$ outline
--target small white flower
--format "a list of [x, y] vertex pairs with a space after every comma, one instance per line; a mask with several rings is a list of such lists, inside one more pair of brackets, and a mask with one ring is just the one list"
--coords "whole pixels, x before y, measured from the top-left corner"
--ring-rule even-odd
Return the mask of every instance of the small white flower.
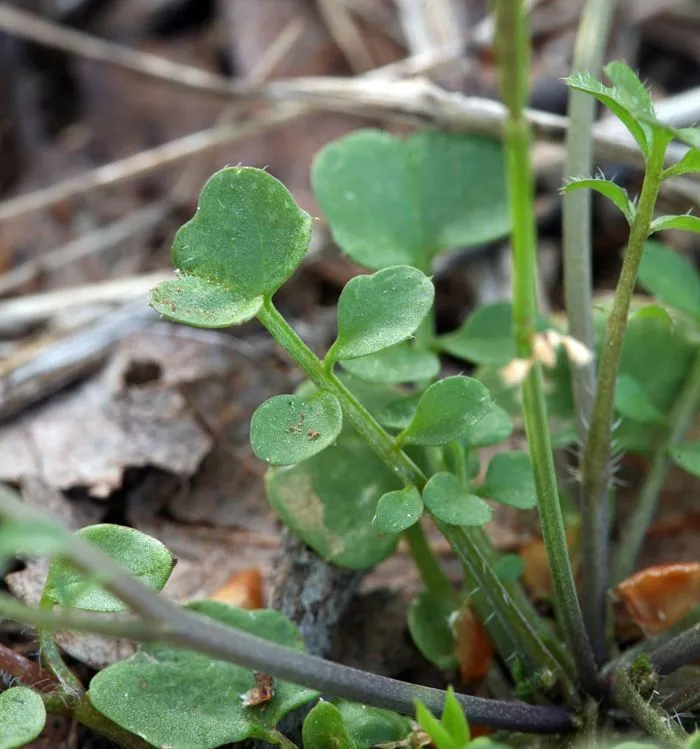
[[516, 358], [500, 370], [500, 375], [505, 384], [509, 386], [515, 386], [521, 384], [527, 377], [534, 363], [534, 359], [522, 359]]

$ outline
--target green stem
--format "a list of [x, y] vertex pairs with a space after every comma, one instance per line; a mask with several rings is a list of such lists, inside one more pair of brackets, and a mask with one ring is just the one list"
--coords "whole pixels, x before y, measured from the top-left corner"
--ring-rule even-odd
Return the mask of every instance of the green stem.
[[261, 740], [274, 746], [278, 746], [282, 749], [300, 749], [297, 745], [280, 732], [274, 729], [256, 731], [255, 738]]
[[661, 675], [669, 674], [685, 665], [691, 664], [700, 658], [700, 622], [679, 634], [650, 653], [650, 661], [654, 669]]
[[[421, 492], [427, 479], [420, 469], [335, 375], [326, 369], [275, 308], [268, 298], [257, 317], [276, 341], [297, 363], [313, 383], [336, 396], [340, 401], [343, 411], [358, 432], [389, 468], [406, 485], [415, 485]], [[436, 523], [449, 542], [462, 563], [467, 566], [480, 588], [486, 591], [491, 608], [488, 613], [495, 612], [515, 630], [523, 634], [522, 646], [536, 669], [549, 668], [566, 682], [568, 675], [544, 644], [524, 612], [514, 602], [479, 549], [463, 528]], [[435, 560], [435, 576], [439, 575], [445, 580], [439, 586], [445, 591], [451, 585]], [[433, 576], [423, 580], [427, 588]]]
[[[67, 698], [72, 699], [80, 698], [85, 692], [84, 686], [64, 661], [56, 642], [54, 633], [43, 628], [37, 628], [37, 635], [41, 661], [43, 666], [55, 676]], [[50, 611], [54, 608], [52, 603], [43, 592], [40, 601], [40, 608]]]
[[666, 715], [661, 713], [641, 696], [635, 687], [629, 675], [625, 670], [615, 674], [613, 681], [613, 695], [616, 703], [630, 714], [641, 728], [668, 749], [683, 749], [688, 738], [687, 734]]
[[[565, 300], [570, 334], [590, 349], [594, 349], [593, 304], [591, 264], [591, 214], [592, 194], [585, 189], [567, 193], [563, 199], [563, 259]], [[579, 24], [571, 72], [587, 71], [595, 75], [602, 65], [616, 0], [587, 0]], [[591, 174], [593, 146], [592, 129], [596, 114], [596, 100], [586, 92], [570, 91], [568, 112], [569, 124], [566, 136], [566, 154], [564, 173], [567, 177]], [[576, 423], [579, 440], [584, 441], [593, 403], [595, 383], [595, 364], [592, 362], [571, 368], [571, 375], [576, 414]]]
[[614, 559], [612, 581], [615, 585], [632, 573], [645, 535], [655, 513], [658, 501], [659, 493], [664, 483], [670, 464], [668, 453], [671, 446], [682, 440], [693, 419], [700, 400], [700, 350], [696, 356], [690, 371], [669, 415], [667, 431], [656, 446], [651, 465], [633, 511], [623, 532]]
[[454, 587], [445, 575], [437, 562], [421, 525], [417, 523], [405, 531], [403, 535], [408, 544], [411, 555], [419, 571], [421, 578], [427, 590], [442, 598], [451, 598], [455, 596]]
[[[537, 262], [533, 180], [530, 159], [530, 129], [524, 111], [528, 88], [529, 64], [529, 38], [526, 22], [526, 12], [522, 0], [496, 0], [497, 37], [501, 74], [502, 97], [510, 113], [505, 124], [505, 142], [508, 170], [508, 185], [512, 223], [513, 271], [513, 315], [516, 355], [525, 360], [533, 357], [533, 340], [536, 330], [536, 284]], [[522, 385], [523, 414], [535, 479], [541, 527], [552, 577], [555, 608], [561, 630], [574, 657], [583, 688], [594, 695], [600, 692], [596, 665], [584, 625], [568, 551], [564, 520], [559, 500], [540, 365], [536, 361]]]
[[598, 653], [605, 648], [606, 616], [606, 594], [609, 570], [608, 553], [608, 535], [609, 523], [607, 505], [610, 465], [614, 396], [624, 334], [645, 241], [648, 235], [662, 178], [665, 144], [655, 135], [634, 220], [632, 224], [601, 353], [596, 391], [590, 426], [584, 448], [581, 465], [582, 531], [582, 553], [587, 573], [583, 579], [583, 607], [587, 629]]
[[453, 456], [455, 468], [455, 474], [465, 488], [468, 488], [470, 484], [468, 469], [468, 459], [467, 452], [461, 443], [455, 441], [449, 444], [449, 448]]

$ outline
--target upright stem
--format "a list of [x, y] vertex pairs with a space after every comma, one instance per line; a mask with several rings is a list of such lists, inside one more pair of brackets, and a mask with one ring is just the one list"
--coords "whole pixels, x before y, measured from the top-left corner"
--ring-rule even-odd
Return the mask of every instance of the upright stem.
[[607, 499], [609, 482], [614, 396], [624, 334], [645, 241], [648, 235], [661, 182], [665, 149], [655, 134], [635, 218], [632, 224], [610, 315], [600, 361], [594, 405], [581, 463], [582, 517], [582, 554], [587, 570], [583, 580], [583, 607], [587, 630], [598, 654], [604, 653], [606, 625], [606, 594], [608, 579], [608, 524]]
[[[55, 639], [55, 634], [39, 626], [37, 633], [41, 661], [43, 666], [53, 674], [59, 683], [67, 699], [79, 699], [85, 692], [84, 686], [64, 661]], [[40, 601], [40, 607], [48, 611], [52, 611], [53, 603], [43, 594]]]
[[650, 468], [633, 511], [623, 532], [614, 558], [612, 580], [614, 585], [632, 573], [643, 539], [655, 513], [659, 494], [665, 480], [670, 463], [668, 456], [669, 447], [681, 440], [691, 423], [700, 402], [700, 352], [698, 352], [682, 389], [670, 412], [667, 432], [656, 446]]
[[[496, 0], [497, 34], [501, 74], [501, 92], [509, 113], [505, 126], [505, 144], [507, 157], [509, 194], [512, 220], [513, 274], [513, 317], [517, 357], [530, 360], [533, 355], [533, 339], [536, 329], [536, 282], [537, 262], [533, 181], [530, 160], [530, 130], [524, 111], [528, 87], [529, 65], [529, 40], [523, 0]], [[576, 662], [582, 685], [591, 695], [599, 693], [597, 670], [584, 625], [569, 557], [564, 521], [559, 499], [540, 367], [537, 361], [522, 386], [523, 413], [536, 484], [541, 527], [551, 571], [556, 612], [563, 633]]]
[[[592, 194], [585, 189], [567, 193], [563, 199], [563, 256], [565, 300], [570, 334], [593, 351], [594, 344], [591, 256], [591, 214]], [[616, 0], [587, 0], [580, 20], [572, 65], [572, 72], [587, 71], [595, 75], [602, 65]], [[569, 122], [566, 138], [566, 154], [564, 172], [566, 176], [583, 176], [591, 173], [593, 146], [592, 129], [596, 112], [596, 100], [586, 92], [570, 91], [568, 112]], [[576, 423], [579, 440], [584, 441], [593, 403], [595, 384], [595, 362], [591, 362], [572, 368], [571, 374], [576, 415]]]

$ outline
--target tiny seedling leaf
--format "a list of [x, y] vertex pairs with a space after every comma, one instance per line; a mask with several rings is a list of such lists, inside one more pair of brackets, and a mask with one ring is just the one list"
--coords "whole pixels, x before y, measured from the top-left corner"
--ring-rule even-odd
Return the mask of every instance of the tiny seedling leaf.
[[311, 179], [314, 192], [327, 219], [334, 239], [341, 249], [358, 263], [368, 268], [379, 269], [398, 264], [413, 265], [428, 272], [433, 257], [442, 250], [474, 246], [505, 236], [510, 229], [503, 151], [500, 143], [488, 138], [430, 129], [414, 133], [404, 140], [380, 130], [362, 129], [328, 145], [317, 154], [312, 167]]
[[313, 707], [304, 720], [302, 731], [302, 742], [304, 749], [356, 749], [356, 745], [346, 727], [341, 713], [332, 703], [321, 700]]
[[379, 497], [398, 488], [402, 485], [351, 427], [347, 426], [340, 435], [334, 448], [323, 452], [295, 466], [269, 469], [266, 476], [266, 488], [268, 499], [284, 524], [328, 562], [353, 569], [366, 569], [374, 566], [393, 553], [398, 539], [397, 535], [381, 535], [372, 523]]
[[[266, 736], [284, 715], [314, 699], [319, 693], [287, 682], [274, 680], [272, 699], [257, 705], [245, 706], [241, 698], [256, 685], [254, 674], [245, 668], [190, 651], [158, 644], [141, 645], [135, 656], [100, 671], [91, 681], [88, 696], [95, 708], [111, 720], [157, 747], [168, 746], [174, 749], [210, 749], [249, 738]], [[296, 627], [284, 616], [273, 610], [244, 611], [215, 601], [199, 601], [186, 607], [226, 625], [296, 650], [304, 650], [304, 643]]]
[[648, 127], [640, 123], [635, 115], [628, 107], [634, 102], [628, 94], [624, 96], [614, 87], [607, 87], [587, 72], [578, 72], [565, 79], [566, 83], [573, 89], [590, 94], [604, 105], [619, 119], [632, 135], [646, 158], [649, 157], [651, 141]]
[[356, 276], [347, 283], [340, 296], [338, 303], [338, 337], [327, 354], [328, 361], [359, 358], [381, 351], [406, 340], [413, 335], [430, 310], [434, 299], [434, 288], [431, 280], [420, 271], [409, 266], [394, 266], [369, 275]]
[[493, 403], [487, 413], [474, 424], [469, 427], [462, 438], [462, 442], [468, 447], [473, 448], [490, 446], [501, 443], [511, 435], [514, 427], [512, 419], [506, 411], [495, 403]]
[[201, 327], [221, 327], [249, 320], [258, 312], [264, 297], [270, 297], [295, 271], [307, 250], [311, 231], [311, 217], [299, 208], [284, 185], [265, 171], [248, 167], [227, 167], [215, 173], [203, 186], [196, 215], [178, 230], [173, 243], [172, 260], [181, 278], [160, 285], [152, 292], [151, 305], [166, 318]]
[[466, 747], [470, 739], [470, 731], [468, 723], [463, 710], [457, 699], [453, 688], [450, 686], [447, 691], [441, 721], [443, 725], [458, 746], [462, 747]]
[[479, 497], [469, 492], [452, 473], [440, 472], [433, 475], [427, 483], [423, 491], [423, 499], [425, 506], [436, 519], [451, 525], [466, 526], [484, 526], [492, 520], [492, 509]]
[[[99, 524], [81, 528], [74, 535], [97, 546], [143, 583], [156, 590], [161, 590], [169, 578], [174, 566], [174, 559], [166, 547], [158, 540], [132, 528], [111, 524]], [[105, 589], [97, 577], [77, 570], [68, 562], [60, 558], [54, 558], [50, 565], [44, 589], [47, 598], [60, 606], [107, 613], [123, 611], [128, 608], [122, 601]]]
[[700, 172], [700, 148], [696, 147], [690, 149], [677, 163], [669, 167], [664, 172], [662, 177], [666, 178], [689, 173], [693, 173]]
[[512, 322], [512, 308], [509, 302], [498, 302], [492, 304], [480, 306], [468, 317], [458, 330], [438, 337], [436, 342], [441, 350], [463, 360], [480, 364], [501, 366], [515, 358], [515, 349]]
[[648, 90], [631, 68], [621, 61], [611, 61], [604, 69], [607, 76], [614, 85], [618, 98], [631, 113], [642, 113], [653, 117], [654, 111], [652, 100]]
[[534, 508], [537, 504], [537, 496], [531, 460], [527, 453], [520, 451], [497, 453], [490, 461], [484, 482], [477, 490], [479, 495], [519, 509], [525, 510]]
[[666, 420], [664, 415], [652, 402], [639, 382], [631, 376], [623, 374], [617, 378], [615, 394], [615, 408], [620, 414], [633, 421], [645, 424], [663, 425]]
[[639, 269], [639, 281], [652, 295], [670, 307], [686, 313], [700, 320], [700, 274], [693, 264], [685, 257], [660, 243], [650, 240], [646, 242]]
[[407, 427], [413, 417], [422, 394], [419, 392], [409, 395], [392, 401], [384, 406], [377, 414], [377, 419], [382, 426], [388, 429], [402, 430]]
[[420, 518], [423, 512], [423, 502], [420, 494], [415, 486], [409, 486], [402, 489], [389, 492], [385, 494], [379, 499], [373, 523], [378, 532], [384, 534], [396, 534], [402, 532], [416, 523]]
[[650, 234], [656, 232], [674, 229], [679, 230], [700, 233], [700, 217], [689, 215], [668, 215], [661, 216], [653, 220], [650, 227]]
[[447, 670], [454, 668], [458, 665], [455, 636], [450, 623], [452, 617], [458, 608], [458, 604], [453, 600], [438, 597], [424, 590], [413, 598], [409, 607], [407, 622], [410, 633], [414, 643], [425, 658], [440, 669]]
[[340, 699], [335, 699], [333, 703], [341, 714], [348, 732], [359, 749], [366, 749], [393, 742], [398, 742], [406, 738], [412, 731], [411, 723], [408, 719], [393, 712]]
[[44, 727], [46, 719], [46, 712], [43, 701], [39, 694], [32, 689], [21, 686], [10, 688], [0, 694], [0, 749], [18, 749], [27, 745], [40, 735]]
[[427, 733], [436, 749], [464, 749], [464, 747], [456, 742], [450, 735], [446, 728], [442, 724], [422, 703], [417, 702], [416, 707], [416, 719], [422, 729]]
[[693, 441], [680, 444], [674, 445], [669, 449], [670, 456], [675, 463], [689, 473], [700, 478], [700, 441]]
[[471, 426], [479, 422], [493, 406], [489, 392], [478, 380], [458, 375], [445, 378], [429, 386], [422, 394], [410, 423], [397, 437], [399, 443], [437, 446], [446, 444], [463, 436]]
[[633, 223], [635, 212], [635, 207], [633, 203], [630, 199], [625, 189], [611, 181], [603, 178], [571, 178], [562, 188], [562, 193], [568, 193], [578, 189], [590, 189], [595, 191], [606, 197], [623, 213], [629, 224]]
[[255, 412], [251, 420], [250, 439], [253, 450], [256, 456], [272, 465], [292, 465], [312, 457], [334, 443], [342, 429], [342, 410], [338, 399], [332, 394], [322, 391], [318, 391], [306, 397], [295, 395], [276, 396], [263, 403]]
[[406, 341], [396, 345], [371, 355], [341, 362], [343, 368], [356, 377], [367, 382], [383, 384], [393, 384], [414, 382], [434, 379], [440, 371], [440, 360], [434, 353], [420, 350]]

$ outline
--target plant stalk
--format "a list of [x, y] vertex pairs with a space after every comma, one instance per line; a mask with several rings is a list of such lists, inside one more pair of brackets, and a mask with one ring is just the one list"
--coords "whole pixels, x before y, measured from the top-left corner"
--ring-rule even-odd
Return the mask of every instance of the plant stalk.
[[678, 635], [651, 652], [649, 657], [652, 666], [656, 672], [663, 676], [668, 674], [682, 667], [700, 659], [700, 623], [698, 623]]
[[[504, 138], [507, 158], [509, 199], [512, 221], [513, 273], [513, 314], [516, 354], [520, 359], [533, 358], [533, 340], [536, 330], [536, 289], [537, 255], [534, 207], [534, 185], [530, 161], [530, 128], [524, 112], [528, 89], [529, 61], [529, 41], [523, 0], [496, 0], [497, 36], [501, 76], [502, 97], [509, 113], [504, 126]], [[535, 479], [541, 527], [551, 572], [556, 615], [576, 665], [583, 688], [593, 696], [600, 693], [597, 669], [584, 624], [569, 556], [563, 516], [558, 493], [540, 365], [536, 361], [522, 385], [523, 414]]]
[[607, 614], [606, 597], [609, 570], [608, 549], [609, 521], [607, 507], [610, 466], [614, 396], [624, 334], [645, 241], [648, 235], [662, 178], [665, 146], [655, 134], [635, 218], [632, 224], [622, 267], [613, 302], [599, 364], [597, 384], [590, 426], [585, 443], [581, 464], [582, 555], [586, 562], [587, 573], [583, 579], [583, 606], [586, 628], [598, 654], [605, 648], [606, 618]]
[[[47, 631], [42, 628], [38, 628], [37, 633], [41, 663], [56, 679], [67, 698], [72, 700], [81, 698], [85, 692], [84, 686], [64, 661], [52, 631]], [[43, 593], [40, 602], [40, 607], [48, 611], [52, 610], [53, 604]]]
[[621, 535], [621, 539], [614, 558], [612, 580], [613, 584], [617, 584], [632, 573], [647, 530], [650, 525], [656, 510], [660, 490], [664, 484], [671, 461], [668, 456], [669, 448], [682, 440], [691, 423], [700, 402], [700, 350], [696, 356], [690, 371], [669, 415], [667, 431], [656, 446], [649, 471], [646, 477], [633, 511]]

